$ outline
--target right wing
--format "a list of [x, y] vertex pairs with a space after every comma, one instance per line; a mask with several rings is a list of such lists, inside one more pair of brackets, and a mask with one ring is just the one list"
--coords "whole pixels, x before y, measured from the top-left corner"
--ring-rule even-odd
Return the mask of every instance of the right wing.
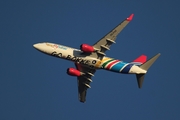
[[98, 59], [102, 59], [105, 55], [105, 51], [108, 50], [110, 50], [110, 47], [113, 42], [114, 44], [117, 36], [123, 29], [132, 19], [134, 15], [135, 14], [131, 14], [130, 16], [123, 21], [112, 30], [97, 42], [92, 46], [96, 49], [98, 50], [91, 56], [98, 58]]
[[92, 82], [91, 77], [94, 76], [95, 71], [96, 71], [95, 69], [91, 69], [80, 65], [80, 64], [75, 63], [76, 68], [81, 72], [85, 74], [82, 76], [77, 77], [78, 87], [78, 94], [80, 102], [84, 102], [86, 101], [86, 97], [87, 89], [90, 88], [90, 83]]

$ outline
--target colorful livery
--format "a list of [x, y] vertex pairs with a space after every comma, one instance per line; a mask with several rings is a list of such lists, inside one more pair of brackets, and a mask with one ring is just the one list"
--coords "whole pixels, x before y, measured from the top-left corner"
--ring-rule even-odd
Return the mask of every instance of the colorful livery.
[[86, 100], [86, 93], [88, 88], [91, 88], [90, 84], [92, 81], [92, 76], [93, 78], [95, 72], [99, 69], [103, 69], [119, 73], [128, 74], [135, 74], [137, 79], [139, 89], [140, 88], [141, 88], [146, 73], [149, 68], [156, 60], [160, 55], [160, 53], [156, 55], [147, 61], [147, 57], [146, 55], [142, 55], [133, 61], [128, 63], [117, 59], [106, 57], [105, 51], [110, 50], [110, 46], [114, 43], [117, 37], [117, 36], [123, 29], [132, 19], [134, 15], [135, 14], [131, 14], [131, 15], [119, 24], [112, 30], [93, 45], [84, 44], [80, 45], [80, 50], [62, 45], [51, 43], [38, 43], [33, 45], [36, 49], [46, 54], [60, 58], [71, 61], [75, 63], [76, 68], [68, 68], [67, 70], [67, 74], [73, 76], [77, 77], [78, 87], [78, 93], [80, 102], [85, 102]]

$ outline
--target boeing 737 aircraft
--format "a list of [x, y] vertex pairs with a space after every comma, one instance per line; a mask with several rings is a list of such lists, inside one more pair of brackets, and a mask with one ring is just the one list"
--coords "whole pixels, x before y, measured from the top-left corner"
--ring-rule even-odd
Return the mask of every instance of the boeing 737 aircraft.
[[146, 73], [149, 68], [156, 60], [160, 55], [160, 53], [156, 55], [147, 61], [146, 62], [147, 57], [144, 55], [142, 55], [133, 61], [129, 63], [125, 62], [124, 61], [112, 58], [106, 56], [105, 51], [110, 50], [110, 46], [115, 42], [117, 36], [123, 29], [132, 19], [134, 15], [135, 14], [131, 14], [130, 16], [123, 21], [112, 30], [93, 45], [84, 44], [80, 45], [80, 50], [78, 49], [73, 48], [58, 44], [45, 42], [46, 43], [38, 43], [33, 45], [36, 49], [46, 54], [74, 62], [76, 67], [77, 68], [68, 68], [67, 70], [67, 74], [73, 76], [77, 77], [79, 98], [80, 102], [85, 102], [86, 100], [86, 93], [88, 88], [90, 88], [90, 84], [92, 81], [92, 76], [93, 78], [95, 72], [99, 69], [103, 69], [119, 73], [130, 74], [135, 74], [137, 79], [139, 89], [140, 88], [141, 88]]

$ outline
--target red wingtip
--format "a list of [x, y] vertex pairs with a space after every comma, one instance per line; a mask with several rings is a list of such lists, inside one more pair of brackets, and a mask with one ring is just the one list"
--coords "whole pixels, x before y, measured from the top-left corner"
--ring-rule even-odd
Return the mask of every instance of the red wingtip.
[[130, 21], [131, 21], [134, 15], [135, 14], [132, 14], [125, 20]]

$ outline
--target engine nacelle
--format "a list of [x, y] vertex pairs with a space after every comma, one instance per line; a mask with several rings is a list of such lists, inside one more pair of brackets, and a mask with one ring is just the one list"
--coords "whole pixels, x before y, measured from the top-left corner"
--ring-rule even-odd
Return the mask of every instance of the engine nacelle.
[[95, 51], [94, 47], [87, 44], [82, 44], [80, 47], [81, 51], [88, 53], [91, 53]]
[[82, 75], [82, 74], [79, 70], [72, 68], [68, 68], [67, 70], [67, 74], [73, 76], [77, 76], [78, 77]]

